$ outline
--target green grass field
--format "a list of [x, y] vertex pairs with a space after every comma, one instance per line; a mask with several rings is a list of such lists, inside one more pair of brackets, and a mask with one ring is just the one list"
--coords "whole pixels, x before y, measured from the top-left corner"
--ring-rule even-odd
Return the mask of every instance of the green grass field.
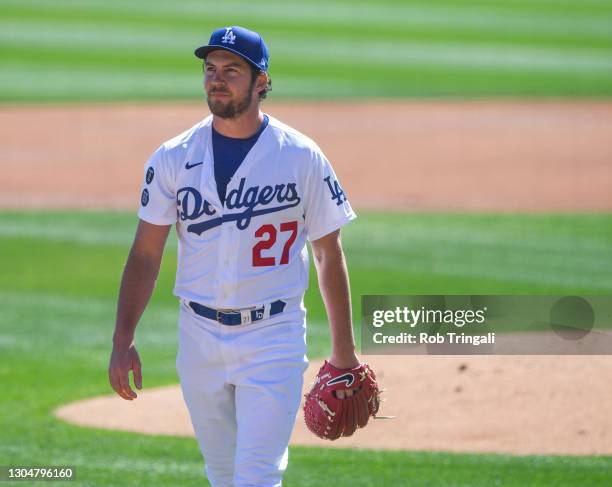
[[168, 2], [161, 0], [138, 0], [127, 2], [116, 0], [3, 0], [0, 4], [0, 101], [23, 101], [192, 99], [201, 97], [201, 69], [192, 49], [206, 42], [212, 29], [238, 23], [262, 32], [270, 47], [274, 97], [343, 98], [414, 96], [538, 96], [609, 96], [612, 92], [612, 1], [598, 0], [453, 0], [423, 1], [309, 0], [290, 2], [277, 0], [217, 2], [194, 0]]
[[[194, 439], [156, 437], [76, 427], [55, 420], [50, 413], [56, 406], [79, 399], [111, 393], [106, 371], [111, 342], [118, 283], [136, 224], [136, 216], [123, 213], [81, 212], [19, 213], [0, 212], [0, 252], [2, 268], [0, 275], [0, 384], [0, 464], [5, 465], [74, 465], [79, 480], [65, 485], [102, 486], [203, 486], [200, 455]], [[612, 215], [440, 215], [364, 213], [343, 232], [356, 306], [360, 294], [469, 293], [561, 293], [610, 294], [612, 290]], [[389, 452], [291, 448], [291, 461], [286, 477], [286, 486], [466, 486], [609, 486], [612, 482], [612, 457], [509, 456], [406, 452]], [[144, 388], [176, 383], [175, 362], [177, 305], [171, 294], [176, 255], [174, 238], [169, 243], [155, 295], [138, 329], [137, 342], [143, 360]], [[329, 342], [323, 309], [315, 284], [308, 290], [310, 356], [326, 356]]]

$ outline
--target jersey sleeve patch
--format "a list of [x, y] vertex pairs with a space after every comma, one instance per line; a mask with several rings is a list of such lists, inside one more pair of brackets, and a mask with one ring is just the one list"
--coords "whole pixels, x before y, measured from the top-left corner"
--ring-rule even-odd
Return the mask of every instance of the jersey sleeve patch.
[[141, 189], [140, 206], [138, 213], [139, 218], [152, 224], [165, 225], [176, 223], [177, 218], [177, 206], [173, 179], [170, 173], [170, 168], [162, 146], [150, 157], [144, 167], [144, 181]]
[[146, 207], [149, 201], [149, 193], [147, 188], [143, 189], [141, 196], [141, 205], [144, 207]]
[[145, 180], [146, 180], [146, 184], [150, 184], [153, 181], [155, 172], [153, 166], [149, 166], [147, 170]]

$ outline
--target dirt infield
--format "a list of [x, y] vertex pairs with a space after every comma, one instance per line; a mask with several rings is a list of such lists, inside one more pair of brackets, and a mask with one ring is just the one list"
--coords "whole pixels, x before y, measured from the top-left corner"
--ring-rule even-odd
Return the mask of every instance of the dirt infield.
[[[390, 102], [359, 104], [265, 103], [265, 110], [315, 139], [330, 158], [353, 205], [358, 209], [504, 211], [612, 211], [612, 143], [612, 102]], [[299, 419], [292, 442], [296, 444], [402, 449], [528, 453], [612, 454], [612, 420], [607, 412], [612, 399], [609, 383], [612, 361], [609, 357], [502, 357], [374, 357], [371, 361], [388, 392], [383, 414], [398, 416], [393, 420], [380, 420], [354, 437], [336, 443], [320, 442], [309, 434]], [[188, 104], [0, 107], [0, 208], [118, 208], [137, 211], [144, 162], [161, 142], [193, 125], [207, 113], [203, 102]], [[79, 424], [159, 434], [193, 435], [178, 387], [143, 391], [138, 401], [127, 402], [115, 397], [96, 398], [60, 408], [57, 413], [62, 419]], [[314, 374], [315, 366], [307, 373], [307, 384]]]
[[[386, 391], [381, 413], [396, 418], [378, 420], [351, 437], [334, 442], [320, 440], [308, 431], [300, 414], [292, 438], [292, 444], [315, 446], [446, 451], [499, 452], [518, 454], [612, 454], [612, 420], [608, 412], [612, 397], [608, 379], [612, 374], [612, 361], [608, 356], [474, 356], [458, 357], [438, 356], [377, 356], [368, 358]], [[136, 401], [126, 401], [116, 396], [101, 397], [66, 405], [56, 411], [57, 416], [67, 421], [81, 425], [165, 435], [193, 436], [193, 432], [179, 386], [140, 391]], [[317, 361], [311, 365], [306, 374], [306, 387], [310, 384], [320, 365]]]
[[[612, 162], [612, 102], [393, 102], [353, 104], [329, 103], [264, 103], [265, 110], [315, 139], [331, 160], [354, 207], [402, 210], [541, 211], [552, 210], [571, 211], [612, 210]], [[0, 208], [45, 207], [87, 207], [137, 209], [144, 164], [149, 155], [164, 141], [190, 127], [208, 113], [204, 102], [188, 104], [127, 105], [101, 105], [58, 107], [0, 107], [1, 142], [0, 147]]]

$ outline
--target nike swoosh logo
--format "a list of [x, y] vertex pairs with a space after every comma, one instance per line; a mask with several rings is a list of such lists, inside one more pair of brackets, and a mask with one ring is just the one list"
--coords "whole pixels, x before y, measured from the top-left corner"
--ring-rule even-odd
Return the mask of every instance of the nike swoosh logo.
[[188, 160], [185, 164], [185, 169], [187, 169], [187, 170], [192, 168], [203, 164], [203, 161], [200, 162], [195, 164], [190, 164], [190, 163]]
[[346, 387], [350, 387], [354, 382], [354, 378], [353, 374], [349, 373], [337, 377], [327, 382], [327, 386], [338, 384], [342, 382], [346, 382]]

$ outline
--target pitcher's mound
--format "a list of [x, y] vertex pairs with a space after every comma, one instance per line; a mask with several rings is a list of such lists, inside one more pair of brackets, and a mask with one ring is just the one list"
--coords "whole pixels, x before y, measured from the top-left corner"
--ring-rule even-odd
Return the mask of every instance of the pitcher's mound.
[[[609, 413], [612, 395], [609, 379], [612, 375], [612, 357], [599, 356], [377, 356], [369, 360], [385, 392], [380, 414], [396, 418], [374, 420], [364, 429], [357, 431], [353, 436], [332, 442], [318, 439], [307, 430], [300, 411], [292, 439], [294, 445], [388, 449], [514, 453], [519, 454], [547, 454], [612, 455], [612, 417]], [[179, 385], [141, 391], [136, 401], [126, 401], [116, 396], [106, 396], [65, 405], [56, 411], [57, 416], [74, 424], [159, 435], [193, 436], [193, 431]], [[308, 388], [321, 364], [318, 360], [311, 365], [306, 373], [305, 387]]]

